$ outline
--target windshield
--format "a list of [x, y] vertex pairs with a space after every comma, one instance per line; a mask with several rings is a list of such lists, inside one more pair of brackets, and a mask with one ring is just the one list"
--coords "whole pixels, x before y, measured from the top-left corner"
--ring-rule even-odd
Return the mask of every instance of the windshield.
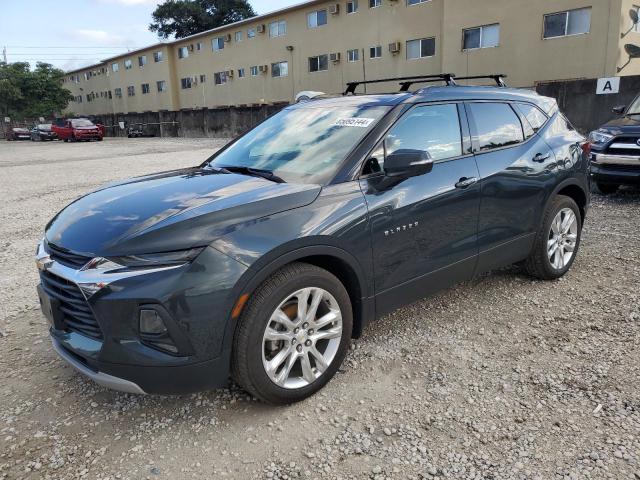
[[51, 125], [49, 124], [41, 124], [36, 127], [40, 130], [47, 131], [51, 130]]
[[72, 126], [75, 127], [87, 127], [94, 126], [94, 125], [90, 120], [84, 119], [77, 119], [75, 120], [71, 120]]
[[350, 106], [342, 107], [310, 106], [282, 110], [239, 139], [211, 161], [208, 166], [220, 168], [241, 167], [270, 172], [287, 182], [315, 184], [325, 184], [334, 176], [345, 157], [389, 110], [388, 106]]
[[628, 108], [626, 112], [627, 115], [635, 115], [640, 114], [640, 95], [634, 99], [634, 100]]

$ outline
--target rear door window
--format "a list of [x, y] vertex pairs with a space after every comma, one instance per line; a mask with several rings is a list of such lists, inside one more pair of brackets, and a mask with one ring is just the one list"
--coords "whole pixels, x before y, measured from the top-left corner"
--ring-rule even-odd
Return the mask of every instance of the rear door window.
[[475, 123], [478, 148], [479, 151], [486, 151], [510, 146], [518, 144], [524, 141], [524, 135], [522, 125], [519, 118], [509, 104], [505, 103], [470, 103], [468, 105], [474, 123]]

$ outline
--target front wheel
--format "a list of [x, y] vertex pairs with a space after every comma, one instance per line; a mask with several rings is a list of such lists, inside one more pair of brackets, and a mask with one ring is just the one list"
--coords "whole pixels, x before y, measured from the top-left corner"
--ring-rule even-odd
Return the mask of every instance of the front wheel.
[[352, 311], [349, 296], [341, 282], [329, 272], [313, 265], [302, 263], [294, 263], [283, 268], [266, 280], [252, 295], [242, 315], [235, 334], [232, 362], [232, 374], [237, 383], [254, 396], [271, 404], [287, 404], [303, 400], [320, 390], [336, 373], [346, 354], [352, 331]]
[[581, 213], [575, 201], [569, 197], [559, 195], [551, 201], [544, 214], [542, 226], [536, 237], [532, 253], [525, 262], [525, 268], [530, 275], [545, 280], [551, 280], [559, 278], [567, 273], [575, 260], [580, 245], [582, 226]]

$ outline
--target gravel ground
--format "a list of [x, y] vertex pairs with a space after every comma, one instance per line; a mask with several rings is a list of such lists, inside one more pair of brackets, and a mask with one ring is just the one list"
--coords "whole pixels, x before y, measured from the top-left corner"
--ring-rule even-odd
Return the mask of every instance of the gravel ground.
[[482, 479], [640, 479], [640, 191], [628, 189], [608, 198], [595, 196], [585, 229], [581, 251], [572, 271], [558, 282], [536, 282], [513, 268], [486, 275], [404, 308], [369, 326], [363, 339], [354, 342], [343, 369], [320, 394], [297, 405], [275, 408], [258, 403], [236, 388], [183, 397], [143, 397], [110, 392], [80, 377], [55, 356], [47, 339], [46, 324], [37, 307], [33, 251], [48, 219], [72, 199], [103, 182], [138, 174], [196, 164], [222, 143], [216, 140], [144, 139], [85, 144], [0, 144], [0, 266], [0, 478], [103, 479], [259, 478]]

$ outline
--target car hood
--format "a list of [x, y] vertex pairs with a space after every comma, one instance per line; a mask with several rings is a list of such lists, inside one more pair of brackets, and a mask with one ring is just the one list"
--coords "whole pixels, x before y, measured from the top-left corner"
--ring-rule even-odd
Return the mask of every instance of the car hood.
[[247, 223], [313, 202], [321, 190], [321, 186], [277, 183], [264, 179], [236, 174], [218, 173], [212, 170], [194, 168], [161, 173], [112, 184], [79, 198], [61, 211], [47, 225], [45, 237], [49, 243], [88, 256], [113, 256], [165, 252], [204, 246]]
[[30, 130], [23, 128], [14, 128], [11, 130], [15, 133], [25, 134], [29, 134], [30, 132]]
[[625, 115], [620, 117], [615, 118], [600, 127], [599, 130], [613, 135], [628, 134], [640, 134], [640, 115], [635, 115], [629, 116]]

